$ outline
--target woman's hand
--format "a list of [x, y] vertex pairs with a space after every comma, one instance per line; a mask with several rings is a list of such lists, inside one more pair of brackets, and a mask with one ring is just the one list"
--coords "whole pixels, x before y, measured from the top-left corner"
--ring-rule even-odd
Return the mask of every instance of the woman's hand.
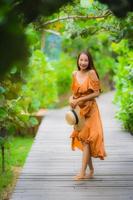
[[69, 101], [69, 105], [73, 108], [74, 108], [78, 105], [79, 101], [79, 99], [74, 99], [73, 96], [70, 96]]
[[71, 103], [73, 100], [73, 96], [70, 96], [69, 99], [69, 104], [72, 108], [72, 103]]
[[70, 104], [72, 108], [74, 108], [78, 105], [79, 101], [78, 99], [73, 99]]

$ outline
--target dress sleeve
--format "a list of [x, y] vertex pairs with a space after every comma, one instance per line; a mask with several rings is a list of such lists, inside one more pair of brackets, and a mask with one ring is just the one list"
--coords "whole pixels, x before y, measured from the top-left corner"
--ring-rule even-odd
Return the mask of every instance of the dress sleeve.
[[97, 91], [101, 89], [100, 84], [100, 80], [99, 80], [95, 71], [96, 70], [91, 70], [90, 73], [90, 89], [94, 90], [92, 91]]

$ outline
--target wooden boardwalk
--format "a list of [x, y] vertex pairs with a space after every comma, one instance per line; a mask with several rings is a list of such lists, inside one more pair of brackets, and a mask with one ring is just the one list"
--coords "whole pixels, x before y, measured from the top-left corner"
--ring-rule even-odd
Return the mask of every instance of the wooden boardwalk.
[[81, 166], [81, 153], [79, 150], [75, 151], [71, 151], [70, 141], [69, 137], [72, 130], [70, 126], [66, 124], [64, 117], [65, 112], [68, 108], [53, 110], [49, 111], [41, 124], [31, 150], [25, 164], [15, 189], [10, 200], [129, 200], [133, 199], [133, 137], [128, 133], [124, 132], [121, 128], [120, 124], [114, 117], [114, 113], [116, 109], [111, 102], [113, 97], [113, 92], [111, 92], [100, 96], [97, 100], [101, 114], [103, 124], [105, 140], [105, 145], [108, 156], [104, 161], [97, 159], [93, 159], [95, 168], [95, 174], [94, 179], [83, 181], [74, 181], [73, 177], [79, 170]]

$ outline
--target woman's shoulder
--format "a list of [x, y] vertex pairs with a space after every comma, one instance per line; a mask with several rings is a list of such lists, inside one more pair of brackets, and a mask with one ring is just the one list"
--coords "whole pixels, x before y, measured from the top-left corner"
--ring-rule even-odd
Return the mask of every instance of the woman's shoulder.
[[72, 76], [75, 76], [77, 72], [76, 70], [72, 72]]
[[98, 80], [98, 77], [95, 70], [94, 69], [90, 69], [92, 70], [89, 70], [89, 74], [92, 79], [94, 80]]
[[90, 69], [89, 72], [89, 74], [94, 75], [92, 74], [96, 74], [96, 73], [94, 69]]

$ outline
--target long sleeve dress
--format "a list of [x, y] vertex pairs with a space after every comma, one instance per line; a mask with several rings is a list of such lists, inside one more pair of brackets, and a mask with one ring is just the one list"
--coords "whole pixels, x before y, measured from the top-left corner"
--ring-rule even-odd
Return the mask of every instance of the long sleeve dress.
[[[85, 118], [85, 122], [84, 126], [82, 130], [78, 131], [74, 129], [71, 135], [70, 134], [70, 138], [72, 138], [72, 150], [75, 150], [76, 147], [81, 150], [83, 150], [83, 142], [89, 143], [90, 149], [90, 153], [92, 157], [99, 158], [103, 161], [106, 154], [104, 146], [104, 140], [103, 131], [99, 110], [95, 99], [93, 99], [85, 102], [82, 106], [80, 104], [80, 110], [81, 108], [80, 114], [84, 116]], [[81, 83], [78, 82], [76, 75], [77, 72], [74, 73], [71, 87], [73, 94], [73, 96], [75, 99], [89, 94], [100, 89], [100, 82], [96, 74], [95, 70], [89, 70], [87, 78]]]

